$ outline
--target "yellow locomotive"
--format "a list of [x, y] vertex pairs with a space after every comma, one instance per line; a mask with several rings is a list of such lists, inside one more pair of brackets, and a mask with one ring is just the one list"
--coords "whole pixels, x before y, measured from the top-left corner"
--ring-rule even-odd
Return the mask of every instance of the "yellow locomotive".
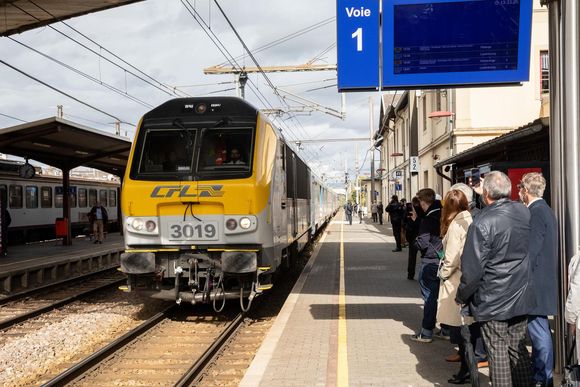
[[283, 265], [288, 265], [309, 239], [335, 212], [338, 206], [336, 195], [312, 174], [308, 167], [285, 142], [279, 130], [257, 109], [243, 100], [232, 97], [213, 97], [209, 98], [186, 98], [170, 100], [144, 115], [138, 128], [123, 183], [121, 202], [126, 249], [121, 258], [121, 270], [128, 275], [128, 290], [149, 291], [153, 297], [195, 303], [213, 303], [215, 310], [221, 310], [227, 299], [239, 299], [242, 309], [247, 309], [255, 296], [272, 287], [272, 274]]

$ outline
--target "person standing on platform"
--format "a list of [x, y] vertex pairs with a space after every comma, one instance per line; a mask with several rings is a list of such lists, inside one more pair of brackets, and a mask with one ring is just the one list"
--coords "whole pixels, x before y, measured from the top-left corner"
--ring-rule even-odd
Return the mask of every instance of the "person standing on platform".
[[507, 175], [499, 171], [493, 171], [486, 175], [483, 184], [483, 198], [487, 205], [475, 219], [468, 231], [461, 261], [462, 278], [457, 292], [456, 301], [460, 304], [467, 304], [476, 321], [480, 323], [488, 355], [492, 386], [497, 387], [529, 387], [532, 383], [532, 374], [531, 363], [526, 344], [527, 315], [535, 307], [534, 295], [531, 289], [531, 280], [532, 274], [529, 255], [530, 221], [530, 212], [523, 204], [511, 201], [511, 182]]
[[459, 372], [447, 381], [452, 384], [463, 384], [469, 380], [469, 369], [465, 352], [465, 344], [460, 332], [460, 328], [462, 324], [459, 306], [454, 302], [461, 275], [460, 260], [469, 226], [472, 222], [468, 201], [464, 193], [459, 190], [450, 190], [445, 197], [445, 205], [442, 210], [441, 221], [441, 234], [443, 241], [444, 256], [441, 262], [439, 276], [440, 280], [437, 313], [437, 321], [442, 325], [449, 326], [451, 342], [459, 346], [459, 354], [461, 363]]
[[392, 226], [393, 234], [396, 244], [396, 249], [393, 250], [393, 252], [398, 252], [402, 251], [401, 238], [402, 219], [404, 215], [403, 209], [396, 195], [393, 195], [390, 202], [385, 211], [389, 214], [390, 221]]
[[372, 219], [373, 223], [377, 223], [378, 220], [377, 215], [377, 204], [373, 202], [372, 206], [371, 204], [371, 209]]
[[441, 209], [435, 201], [435, 191], [429, 188], [425, 188], [420, 190], [416, 195], [425, 214], [420, 223], [418, 235], [414, 243], [421, 254], [421, 265], [419, 277], [421, 292], [424, 301], [423, 318], [420, 332], [410, 337], [411, 340], [419, 342], [428, 343], [432, 342], [433, 338], [433, 332], [436, 323], [438, 292], [439, 294], [439, 279], [437, 274], [440, 258], [443, 253], [442, 240], [440, 234], [440, 225]]
[[101, 205], [98, 200], [95, 205], [91, 209], [89, 213], [89, 218], [93, 220], [93, 230], [95, 238], [94, 244], [102, 244], [104, 237], [104, 228], [108, 221], [108, 216], [106, 208]]
[[546, 185], [546, 181], [541, 173], [533, 172], [524, 175], [518, 187], [520, 199], [526, 204], [531, 214], [529, 255], [532, 272], [531, 290], [535, 296], [536, 305], [528, 315], [528, 332], [532, 345], [532, 361], [535, 386], [541, 387], [553, 386], [553, 366], [554, 362], [552, 338], [547, 316], [557, 314], [558, 289], [557, 278], [558, 236], [557, 222], [555, 216], [550, 208], [542, 198]]
[[414, 242], [417, 236], [418, 236], [421, 219], [424, 215], [424, 213], [420, 206], [419, 198], [413, 196], [411, 203], [407, 206], [406, 213], [407, 222], [406, 223], [406, 234], [409, 242], [407, 276], [407, 280], [414, 280], [416, 267], [417, 247]]
[[353, 207], [350, 201], [349, 200], [345, 206], [345, 213], [347, 220], [349, 223], [349, 225], [352, 225], [352, 219]]
[[359, 219], [359, 224], [362, 224], [363, 218], [363, 210], [361, 205], [359, 204], [357, 204], [357, 211]]
[[384, 210], [383, 206], [382, 201], [379, 201], [378, 205], [377, 203], [377, 217], [380, 225], [384, 224], [383, 223], [383, 214]]
[[400, 201], [402, 211], [401, 224], [401, 245], [404, 249], [404, 247], [408, 247], [408, 241], [406, 235], [406, 228], [407, 218], [405, 215], [406, 204], [407, 204], [405, 199], [403, 197]]

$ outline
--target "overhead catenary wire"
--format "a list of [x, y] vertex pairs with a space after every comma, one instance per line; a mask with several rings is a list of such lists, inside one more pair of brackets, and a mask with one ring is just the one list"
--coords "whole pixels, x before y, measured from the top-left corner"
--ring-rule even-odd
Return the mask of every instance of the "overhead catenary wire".
[[0, 113], [0, 117], [1, 116], [8, 118], [25, 123], [29, 121], [26, 121], [22, 119], [9, 115], [6, 114]]
[[8, 39], [38, 54], [77, 74], [114, 92], [133, 101], [151, 109], [154, 106], [132, 95], [113, 86], [82, 71], [55, 58], [32, 47], [9, 36]]
[[[89, 51], [108, 62], [114, 66], [123, 70], [134, 76], [136, 78], [165, 93], [169, 95], [179, 96], [170, 89], [163, 88], [157, 84], [154, 83], [148, 80], [132, 71], [125, 68], [93, 49], [63, 32], [54, 27], [48, 24], [47, 27], [84, 48]], [[24, 13], [30, 16], [39, 21], [42, 20], [25, 10], [20, 7], [14, 3], [10, 3], [10, 5], [18, 9]], [[99, 47], [102, 49], [104, 47]]]
[[63, 95], [79, 103], [103, 114], [112, 118], [121, 123], [127, 124], [135, 127], [135, 125], [118, 117], [103, 110], [94, 106], [75, 97], [41, 80], [10, 64], [1, 59], [0, 58], [0, 63], [1, 63], [19, 73]]
[[[41, 6], [37, 4], [32, 0], [27, 0], [32, 4], [60, 22], [81, 36], [100, 48], [107, 53], [120, 61], [144, 76], [154, 82], [163, 87], [167, 89], [173, 94], [177, 96], [175, 92], [177, 90], [176, 86], [171, 86], [164, 83], [158, 80], [121, 57], [94, 40], [74, 27], [62, 20], [61, 20], [50, 12]], [[192, 96], [180, 90], [183, 95], [191, 97]]]

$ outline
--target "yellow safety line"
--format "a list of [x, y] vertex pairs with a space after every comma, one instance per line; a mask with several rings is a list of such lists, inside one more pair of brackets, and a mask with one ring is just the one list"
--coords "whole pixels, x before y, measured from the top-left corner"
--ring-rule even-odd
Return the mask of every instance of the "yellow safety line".
[[347, 346], [347, 331], [346, 308], [345, 285], [344, 254], [344, 212], [343, 214], [341, 223], [340, 242], [340, 271], [339, 294], [339, 308], [338, 331], [338, 353], [337, 376], [337, 382], [338, 386], [349, 386]]

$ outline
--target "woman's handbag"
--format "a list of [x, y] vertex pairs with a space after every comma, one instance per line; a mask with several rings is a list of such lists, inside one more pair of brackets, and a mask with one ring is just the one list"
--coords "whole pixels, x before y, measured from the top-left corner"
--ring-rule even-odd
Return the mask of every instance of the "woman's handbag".
[[580, 365], [576, 364], [572, 365], [572, 358], [575, 348], [576, 342], [576, 338], [574, 338], [571, 348], [566, 360], [566, 365], [564, 369], [564, 383], [561, 385], [568, 387], [580, 387]]

